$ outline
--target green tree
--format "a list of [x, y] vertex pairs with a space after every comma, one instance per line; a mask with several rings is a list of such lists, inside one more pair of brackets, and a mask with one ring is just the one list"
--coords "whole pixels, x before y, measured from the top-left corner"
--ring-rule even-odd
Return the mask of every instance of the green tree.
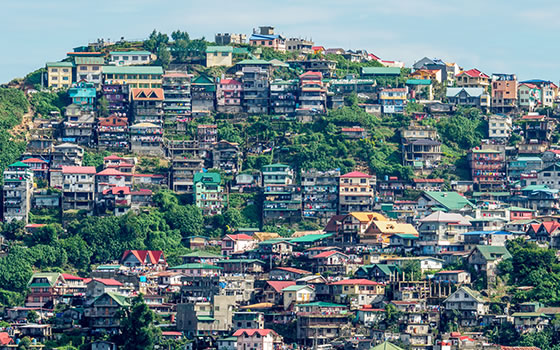
[[121, 334], [117, 338], [119, 343], [124, 350], [142, 350], [153, 349], [157, 338], [160, 334], [160, 330], [153, 325], [155, 315], [149, 308], [144, 301], [141, 294], [133, 299], [130, 307], [121, 310], [120, 315]]
[[166, 44], [161, 44], [157, 51], [157, 56], [158, 58], [157, 63], [163, 67], [165, 69], [168, 67], [171, 61], [171, 55], [168, 48]]
[[68, 262], [73, 266], [79, 270], [84, 271], [89, 270], [90, 266], [90, 261], [92, 253], [87, 244], [80, 236], [76, 235], [60, 241], [60, 244], [67, 254], [68, 258]]
[[38, 313], [33, 310], [31, 310], [27, 312], [27, 314], [26, 319], [28, 323], [35, 323], [39, 320], [39, 316]]
[[108, 102], [105, 96], [102, 96], [102, 97], [98, 99], [98, 107], [97, 105], [98, 113], [99, 117], [106, 117], [109, 115]]
[[172, 229], [178, 229], [183, 237], [188, 237], [202, 234], [204, 221], [201, 210], [197, 207], [193, 205], [179, 206], [180, 205], [172, 207], [169, 211], [165, 213], [165, 218]]

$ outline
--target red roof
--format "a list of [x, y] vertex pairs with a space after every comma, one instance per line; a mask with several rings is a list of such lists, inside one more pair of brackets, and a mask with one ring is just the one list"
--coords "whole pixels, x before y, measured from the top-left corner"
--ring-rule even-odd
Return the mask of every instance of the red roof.
[[296, 282], [294, 281], [267, 281], [267, 284], [271, 286], [276, 292], [280, 293], [284, 288], [294, 285], [296, 285]]
[[206, 124], [201, 124], [197, 126], [197, 129], [208, 128], [217, 128], [217, 125], [211, 124], [212, 125]]
[[379, 57], [371, 53], [368, 54], [370, 58], [375, 60], [377, 61], [381, 60]]
[[174, 331], [163, 331], [160, 333], [164, 336], [181, 336], [183, 335], [182, 332]]
[[318, 258], [325, 258], [331, 256], [335, 254], [340, 254], [346, 257], [346, 255], [337, 251], [325, 251], [327, 252], [323, 252], [314, 256], [313, 258], [317, 259]]
[[122, 261], [131, 254], [135, 256], [142, 265], [147, 264], [151, 264], [155, 265], [159, 263], [160, 259], [165, 260], [163, 256], [163, 252], [160, 250], [126, 250], [121, 258], [121, 262]]
[[103, 191], [103, 195], [110, 194], [114, 195], [121, 194], [127, 195], [131, 193], [130, 188], [126, 186], [122, 187], [124, 186], [118, 187], [120, 186], [114, 186], [116, 187], [112, 187]]
[[237, 337], [242, 336], [245, 334], [251, 337], [255, 334], [259, 334], [261, 336], [265, 336], [271, 333], [275, 333], [273, 330], [269, 329], [239, 329], [232, 335]]
[[130, 176], [133, 174], [127, 174], [113, 168], [106, 168], [95, 175], [110, 176]]
[[226, 238], [230, 238], [230, 239], [235, 241], [236, 240], [253, 240], [253, 237], [250, 236], [246, 234], [229, 234], [224, 237], [224, 239]]
[[45, 226], [47, 224], [39, 224], [36, 223], [32, 224], [28, 224], [24, 227], [27, 228], [37, 228]]
[[120, 282], [114, 279], [108, 279], [94, 278], [89, 282], [96, 281], [103, 284], [107, 286], [120, 286], [124, 285]]
[[501, 350], [541, 350], [540, 348], [532, 346], [526, 346], [528, 347], [520, 346], [500, 346]]
[[444, 180], [442, 179], [424, 179], [417, 178], [413, 179], [413, 182], [418, 183], [444, 183]]
[[341, 176], [341, 178], [371, 178], [372, 176], [361, 172], [355, 171], [348, 173]]
[[343, 280], [331, 283], [331, 285], [380, 285], [381, 283], [376, 282], [365, 279], [345, 279], [347, 280]]
[[536, 85], [528, 83], [521, 83], [519, 86], [519, 87], [524, 86], [526, 86], [532, 89], [536, 89], [537, 87]]
[[163, 89], [159, 88], [133, 88], [131, 92], [132, 98], [132, 100], [142, 101], [143, 100], [163, 100], [164, 98], [164, 94]]
[[275, 269], [280, 270], [290, 272], [298, 274], [312, 274], [312, 272], [300, 269], [289, 267], [278, 267]]
[[560, 223], [554, 221], [551, 221], [547, 222], [543, 222], [542, 225], [546, 230], [546, 232], [550, 234], [558, 228], [560, 227]]
[[225, 85], [233, 85], [231, 84], [237, 85], [241, 85], [241, 82], [238, 81], [234, 79], [222, 79], [220, 82], [220, 84]]
[[46, 161], [36, 158], [29, 158], [21, 161], [24, 163], [46, 163]]
[[96, 174], [96, 170], [95, 167], [91, 166], [62, 166], [62, 173], [65, 174]]
[[526, 120], [537, 120], [546, 118], [546, 116], [544, 115], [526, 115], [521, 118], [521, 119]]
[[7, 332], [0, 332], [0, 345], [6, 345], [14, 343], [13, 339], [10, 336]]
[[469, 69], [471, 70], [464, 71], [459, 73], [457, 76], [460, 76], [464, 74], [468, 75], [470, 77], [478, 77], [489, 78], [489, 76], [482, 72], [477, 69]]
[[125, 158], [112, 154], [112, 155], [105, 157], [104, 156], [104, 161], [107, 160], [125, 160]]
[[84, 280], [84, 278], [83, 278], [69, 274], [65, 273], [63, 273], [62, 276], [65, 280]]

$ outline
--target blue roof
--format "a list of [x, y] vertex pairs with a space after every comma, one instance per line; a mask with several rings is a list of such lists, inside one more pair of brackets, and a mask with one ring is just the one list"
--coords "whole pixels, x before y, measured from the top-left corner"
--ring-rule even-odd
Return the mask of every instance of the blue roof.
[[469, 232], [463, 233], [463, 235], [508, 235], [513, 233], [506, 231], [473, 231]]
[[526, 83], [531, 84], [548, 83], [552, 83], [551, 81], [539, 79], [530, 79], [532, 80], [528, 80], [520, 82], [518, 83], [522, 84]]
[[73, 88], [69, 89], [68, 93], [71, 98], [78, 97], [96, 98], [96, 89], [94, 88]]
[[281, 36], [276, 34], [272, 35], [254, 34], [252, 34], [249, 40], [272, 40], [276, 39], [280, 37]]

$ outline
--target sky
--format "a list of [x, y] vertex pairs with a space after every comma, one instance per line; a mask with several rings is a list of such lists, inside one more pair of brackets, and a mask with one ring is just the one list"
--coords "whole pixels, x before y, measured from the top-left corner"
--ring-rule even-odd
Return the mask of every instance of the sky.
[[0, 84], [44, 66], [45, 62], [61, 60], [73, 48], [101, 38], [117, 40], [121, 37], [132, 40], [146, 38], [153, 29], [170, 34], [173, 30], [187, 31], [192, 38], [203, 37], [213, 40], [215, 33], [222, 32], [251, 34], [253, 28], [265, 25], [275, 26], [277, 33], [287, 36], [312, 39], [316, 45], [349, 49], [365, 49], [383, 59], [404, 61], [407, 66], [426, 56], [440, 58], [447, 62], [455, 62], [465, 69], [477, 68], [488, 74], [497, 73], [516, 73], [519, 80], [544, 79], [556, 82], [560, 79], [560, 66], [557, 62], [560, 52], [556, 34], [560, 28], [560, 2], [553, 0], [520, 1], [516, 0], [394, 0], [390, 1], [368, 0], [246, 0], [206, 0], [202, 1], [180, 0], [22, 0], [16, 1], [0, 0]]

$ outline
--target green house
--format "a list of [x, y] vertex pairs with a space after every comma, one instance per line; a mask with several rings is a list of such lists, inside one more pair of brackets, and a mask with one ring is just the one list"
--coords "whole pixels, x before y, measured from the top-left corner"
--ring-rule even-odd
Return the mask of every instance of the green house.
[[223, 188], [221, 185], [221, 178], [219, 173], [198, 173], [194, 175], [193, 183], [194, 182], [194, 198], [197, 206], [202, 209], [203, 215], [212, 215], [221, 214], [223, 207], [224, 198], [223, 197]]

